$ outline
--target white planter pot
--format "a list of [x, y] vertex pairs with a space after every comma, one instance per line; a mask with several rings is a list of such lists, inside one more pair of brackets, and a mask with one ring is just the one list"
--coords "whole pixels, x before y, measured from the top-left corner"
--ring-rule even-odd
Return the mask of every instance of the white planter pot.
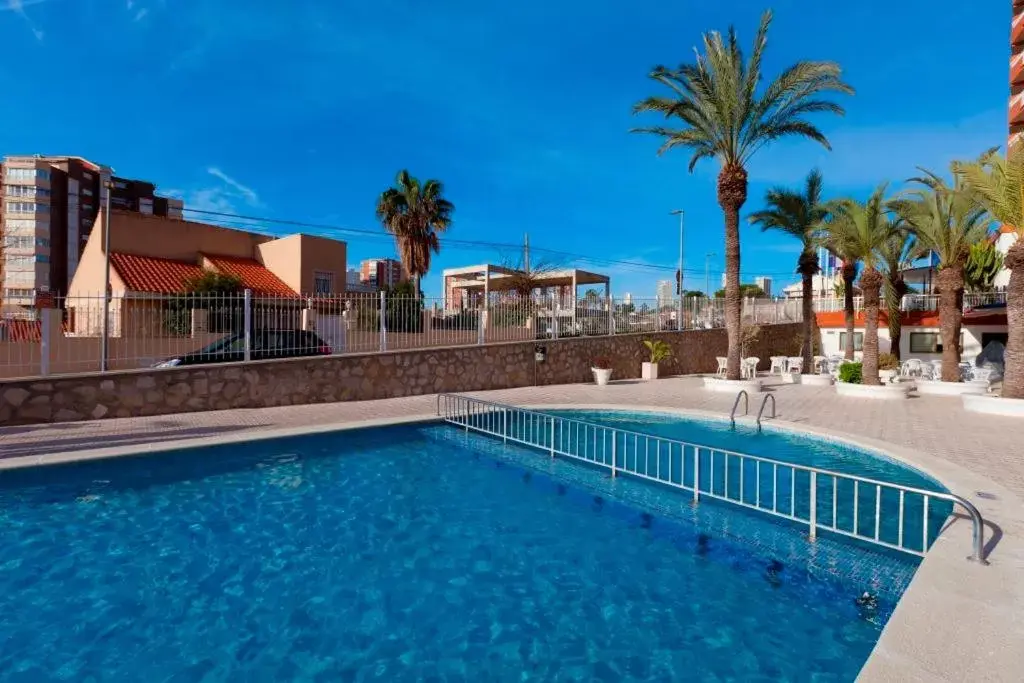
[[800, 383], [807, 386], [831, 386], [833, 383], [833, 377], [829, 374], [805, 374], [800, 376]]
[[750, 393], [762, 392], [762, 385], [761, 380], [757, 379], [753, 380], [729, 380], [717, 377], [704, 377], [704, 388], [711, 391], [736, 394], [739, 390], [744, 390]]
[[872, 399], [893, 400], [900, 400], [906, 398], [912, 386], [906, 383], [890, 384], [884, 384], [876, 386], [861, 384], [854, 384], [842, 382], [836, 382], [837, 395], [842, 396]]
[[642, 379], [647, 380], [654, 380], [658, 379], [658, 363], [644, 362], [642, 364]]
[[932, 380], [917, 379], [915, 382], [918, 394], [926, 395], [959, 396], [969, 394], [978, 395], [987, 393], [988, 387], [988, 383], [956, 382], [947, 382]]
[[897, 370], [879, 370], [879, 376], [880, 380], [884, 383], [891, 383], [896, 376]]
[[782, 375], [782, 379], [783, 383], [794, 384], [802, 384], [802, 374], [785, 372]]
[[962, 398], [963, 406], [966, 411], [1020, 418], [1024, 418], [1024, 399], [1004, 398], [997, 396], [964, 394]]
[[596, 384], [603, 387], [609, 383], [612, 373], [612, 369], [606, 369], [592, 368], [592, 370]]

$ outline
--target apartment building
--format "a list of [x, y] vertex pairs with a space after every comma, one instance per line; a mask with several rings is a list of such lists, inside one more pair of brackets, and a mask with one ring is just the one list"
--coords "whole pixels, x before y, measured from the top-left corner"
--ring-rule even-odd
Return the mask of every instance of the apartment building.
[[408, 279], [400, 261], [388, 258], [372, 259], [363, 260], [360, 265], [360, 280], [362, 284], [378, 289], [394, 286]]
[[105, 205], [108, 180], [111, 187], [111, 208], [181, 219], [183, 207], [181, 200], [157, 197], [153, 183], [114, 176], [110, 168], [80, 157], [28, 155], [4, 157], [0, 179], [0, 205], [0, 296], [8, 306], [33, 306], [39, 293], [66, 291], [74, 275], [98, 213]]
[[1024, 0], [1012, 0], [1012, 17], [1010, 43], [1010, 68], [1009, 81], [1010, 87], [1009, 110], [1009, 135], [1008, 146], [1017, 143], [1024, 132]]

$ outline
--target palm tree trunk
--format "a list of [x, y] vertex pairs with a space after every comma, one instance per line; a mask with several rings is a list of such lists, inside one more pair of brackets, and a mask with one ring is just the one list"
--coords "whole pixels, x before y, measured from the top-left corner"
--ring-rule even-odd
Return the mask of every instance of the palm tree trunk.
[[856, 263], [844, 261], [842, 268], [842, 275], [844, 286], [844, 313], [846, 333], [846, 338], [844, 358], [851, 361], [855, 358], [854, 330], [855, 326], [854, 287], [854, 280], [856, 276]]
[[885, 295], [887, 311], [887, 322], [890, 339], [890, 351], [895, 357], [897, 361], [901, 360], [902, 318], [902, 299], [907, 289], [905, 282], [899, 278], [895, 280], [887, 280]]
[[865, 318], [865, 326], [863, 346], [863, 353], [862, 382], [867, 385], [880, 385], [878, 363], [879, 359], [878, 336], [878, 323], [882, 277], [878, 271], [872, 268], [865, 268], [861, 275], [861, 288], [862, 292]]
[[936, 283], [940, 296], [939, 301], [940, 335], [943, 346], [941, 380], [945, 382], [959, 382], [961, 378], [959, 367], [961, 356], [960, 339], [962, 326], [964, 287], [962, 267], [954, 264], [940, 270], [937, 276]]
[[1002, 397], [1024, 399], [1024, 238], [1018, 237], [1017, 241], [1008, 251], [1004, 259], [1004, 264], [1010, 271], [1010, 278], [1007, 289], [1008, 340], [1004, 356], [1004, 374], [1002, 390]]
[[813, 274], [804, 272], [802, 276], [802, 294], [803, 338], [801, 351], [804, 365], [804, 372], [813, 373], [813, 346], [812, 337], [814, 328], [815, 316], [813, 308]]
[[739, 212], [746, 199], [747, 191], [747, 173], [743, 167], [735, 164], [726, 164], [719, 173], [717, 191], [719, 204], [723, 210], [725, 221], [725, 270], [726, 274], [725, 295], [725, 320], [728, 339], [727, 368], [726, 378], [730, 380], [739, 380], [741, 376], [740, 358], [741, 354], [741, 300], [739, 282], [740, 260]]

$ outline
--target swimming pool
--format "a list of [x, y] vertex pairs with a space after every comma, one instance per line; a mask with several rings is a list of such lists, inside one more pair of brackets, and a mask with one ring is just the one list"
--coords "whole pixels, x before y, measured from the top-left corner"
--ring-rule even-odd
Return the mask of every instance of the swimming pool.
[[[809, 544], [793, 530], [725, 506], [681, 506], [678, 492], [621, 480], [445, 426], [430, 424], [325, 434], [6, 472], [0, 487], [0, 634], [0, 680], [377, 680], [703, 680], [853, 680], [917, 564], [838, 543]], [[866, 589], [878, 596], [876, 605], [855, 603]]]

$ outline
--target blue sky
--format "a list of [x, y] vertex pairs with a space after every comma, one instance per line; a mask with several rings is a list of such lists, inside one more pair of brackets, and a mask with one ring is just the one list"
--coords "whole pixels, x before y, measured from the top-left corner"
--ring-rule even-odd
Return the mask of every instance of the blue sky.
[[[703, 31], [735, 24], [747, 46], [765, 4], [748, 0], [623, 3], [619, 0], [499, 3], [464, 0], [334, 0], [0, 0], [0, 35], [9, 63], [0, 73], [6, 105], [0, 112], [0, 152], [76, 154], [113, 166], [121, 175], [147, 179], [198, 208], [380, 231], [373, 214], [375, 199], [401, 168], [443, 181], [457, 210], [450, 238], [519, 244], [527, 231], [533, 246], [675, 269], [679, 226], [670, 209], [685, 208], [687, 288], [703, 288], [706, 252], [722, 253], [722, 217], [714, 198], [715, 162], [705, 162], [690, 176], [684, 152], [657, 157], [655, 139], [629, 134], [632, 103], [657, 90], [645, 76], [653, 65], [689, 61]], [[921, 165], [937, 169], [1005, 142], [1010, 3], [913, 0], [837, 3], [777, 0], [765, 69], [770, 76], [797, 59], [835, 59], [858, 94], [844, 99], [847, 117], [820, 120], [835, 149], [830, 153], [810, 142], [782, 143], [753, 160], [748, 211], [756, 209], [767, 186], [799, 183], [814, 164], [823, 170], [829, 194], [866, 195], [881, 179], [899, 183]], [[791, 279], [798, 248], [791, 240], [743, 228], [742, 276], [771, 275], [777, 283]], [[480, 262], [515, 262], [516, 252], [447, 245], [424, 282], [428, 293], [438, 293], [441, 268]], [[673, 275], [650, 267], [580, 264], [612, 274], [614, 292], [653, 296], [656, 281]], [[386, 236], [340, 234], [350, 245], [351, 260], [395, 253]], [[710, 261], [713, 289], [722, 271], [721, 255]], [[569, 265], [565, 257], [547, 256], [554, 265]]]

